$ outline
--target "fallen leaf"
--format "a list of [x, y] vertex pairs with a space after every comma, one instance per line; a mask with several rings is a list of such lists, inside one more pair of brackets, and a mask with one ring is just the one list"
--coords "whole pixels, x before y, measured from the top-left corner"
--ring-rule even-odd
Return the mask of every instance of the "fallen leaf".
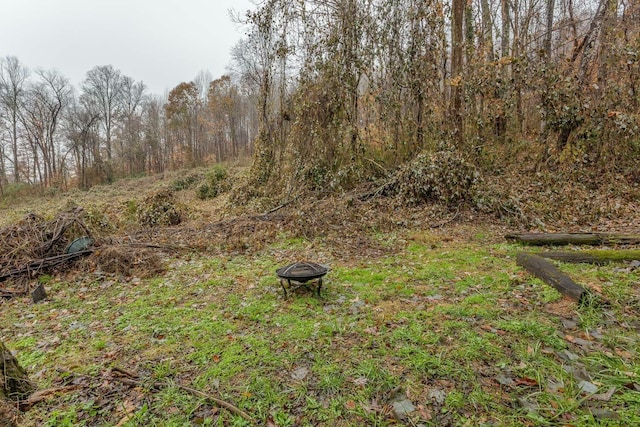
[[510, 378], [503, 374], [499, 374], [494, 377], [494, 379], [500, 384], [506, 386], [510, 386], [514, 385], [514, 381]]
[[516, 382], [516, 385], [522, 385], [530, 387], [534, 387], [538, 385], [538, 381], [532, 378], [526, 377], [521, 377], [523, 378], [519, 378]]
[[595, 408], [591, 409], [591, 414], [592, 414], [594, 418], [599, 419], [619, 420], [620, 418], [619, 414], [610, 410], [601, 408]]
[[554, 392], [563, 391], [564, 387], [564, 383], [562, 379], [557, 379], [553, 377], [551, 377], [547, 379], [547, 390], [551, 392]]
[[611, 387], [606, 393], [596, 394], [590, 396], [590, 399], [594, 400], [603, 401], [607, 402], [611, 400], [612, 397], [616, 391], [616, 387]]
[[446, 399], [446, 392], [440, 389], [432, 389], [428, 394], [428, 398], [430, 399], [439, 405], [445, 404], [444, 403]]
[[631, 383], [625, 384], [625, 388], [632, 390], [634, 390], [638, 392], [640, 392], [640, 384], [633, 382]]
[[396, 417], [401, 419], [405, 417], [409, 414], [417, 409], [410, 400], [406, 399], [401, 400], [393, 402], [393, 412]]
[[591, 377], [590, 375], [583, 366], [578, 367], [565, 365], [563, 368], [566, 372], [572, 375], [576, 380], [581, 381], [591, 381]]
[[124, 425], [133, 418], [133, 415], [131, 414], [127, 414], [114, 426], [117, 427], [121, 427]]
[[365, 377], [361, 377], [354, 379], [352, 382], [356, 385], [362, 387], [363, 387], [368, 383], [368, 379]]
[[356, 403], [352, 400], [348, 400], [344, 405], [347, 410], [354, 410], [356, 407]]
[[299, 380], [299, 381], [303, 380], [307, 376], [309, 372], [308, 368], [303, 366], [296, 369], [291, 373], [291, 377], [295, 380]]

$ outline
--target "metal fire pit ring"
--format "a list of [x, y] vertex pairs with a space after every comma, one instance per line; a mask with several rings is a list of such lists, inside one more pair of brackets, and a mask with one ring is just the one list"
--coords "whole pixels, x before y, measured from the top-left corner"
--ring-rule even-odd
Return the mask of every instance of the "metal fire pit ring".
[[[290, 293], [303, 286], [308, 286], [308, 282], [316, 281], [316, 294], [321, 297], [322, 279], [330, 269], [326, 266], [311, 262], [296, 262], [276, 270], [276, 274], [280, 279], [280, 283], [286, 299], [288, 296], [287, 287]], [[285, 280], [286, 282], [288, 286], [285, 286]]]

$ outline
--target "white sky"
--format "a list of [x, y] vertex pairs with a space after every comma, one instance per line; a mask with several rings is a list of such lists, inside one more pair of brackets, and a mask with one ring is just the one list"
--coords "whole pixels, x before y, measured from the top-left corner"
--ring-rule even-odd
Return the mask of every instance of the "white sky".
[[201, 70], [209, 70], [214, 78], [222, 76], [230, 62], [230, 49], [242, 36], [242, 29], [231, 21], [228, 11], [234, 9], [243, 15], [246, 10], [255, 8], [249, 0], [0, 0], [0, 57], [15, 56], [32, 70], [36, 68], [57, 69], [77, 87], [91, 68], [98, 65], [110, 65], [138, 81], [142, 80], [151, 92], [161, 95], [181, 82], [193, 80]]

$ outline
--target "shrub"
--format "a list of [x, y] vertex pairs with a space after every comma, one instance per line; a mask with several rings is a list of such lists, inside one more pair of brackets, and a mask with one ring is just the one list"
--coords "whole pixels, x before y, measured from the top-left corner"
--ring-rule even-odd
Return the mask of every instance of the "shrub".
[[183, 215], [183, 209], [175, 202], [173, 193], [169, 190], [163, 190], [148, 197], [140, 203], [137, 209], [137, 217], [140, 224], [147, 227], [175, 225], [181, 223]]
[[197, 197], [202, 200], [214, 198], [228, 189], [227, 182], [228, 175], [226, 169], [220, 166], [215, 166], [207, 175], [205, 182], [200, 185], [197, 189]]
[[480, 181], [480, 175], [476, 167], [467, 162], [455, 151], [446, 150], [433, 153], [421, 153], [412, 161], [399, 170], [386, 187], [384, 191], [385, 195], [397, 195], [404, 203], [415, 204], [430, 202], [442, 202], [450, 206], [473, 198], [475, 187]]
[[193, 187], [193, 185], [200, 181], [203, 177], [198, 173], [192, 173], [186, 176], [177, 178], [171, 183], [171, 189], [174, 191], [181, 191], [186, 190]]

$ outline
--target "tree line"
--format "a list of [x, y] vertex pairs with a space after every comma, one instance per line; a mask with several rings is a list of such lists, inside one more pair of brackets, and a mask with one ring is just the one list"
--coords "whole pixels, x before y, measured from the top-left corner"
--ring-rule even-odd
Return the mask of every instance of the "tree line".
[[627, 0], [593, 0], [582, 2], [570, 0], [305, 0], [293, 2], [285, 0], [264, 0], [244, 20], [250, 31], [238, 47], [234, 57], [244, 76], [259, 86], [257, 107], [260, 126], [256, 141], [253, 174], [256, 183], [271, 179], [282, 164], [291, 166], [291, 175], [324, 188], [357, 179], [370, 168], [389, 167], [412, 158], [420, 151], [438, 149], [447, 144], [479, 162], [496, 162], [496, 153], [508, 153], [517, 146], [538, 152], [538, 169], [563, 163], [636, 175], [640, 146], [640, 115], [638, 90], [640, 81], [640, 3]]
[[342, 187], [406, 161], [427, 150], [454, 149], [481, 164], [497, 170], [499, 161], [514, 161], [513, 150], [536, 152], [537, 168], [551, 168], [563, 163], [576, 167], [617, 173], [640, 180], [637, 163], [640, 152], [640, 3], [629, 0], [467, 0], [263, 0], [239, 19], [247, 33], [232, 50], [232, 75], [213, 80], [203, 73], [192, 81], [179, 84], [164, 98], [148, 94], [144, 86], [110, 66], [93, 67], [77, 90], [59, 72], [38, 70], [32, 73], [13, 56], [2, 59], [0, 70], [0, 184], [27, 182], [50, 186], [72, 178], [81, 188], [123, 176], [194, 166], [253, 153], [251, 184], [260, 185], [274, 180], [293, 179], [322, 189]]
[[116, 178], [200, 165], [214, 161], [222, 161], [250, 153], [252, 140], [257, 127], [251, 91], [226, 76], [213, 80], [209, 73], [202, 72], [192, 81], [179, 84], [165, 97], [150, 94], [143, 83], [123, 74], [111, 65], [95, 67], [88, 71], [80, 87], [76, 88], [59, 71], [38, 69], [32, 71], [14, 56], [0, 58], [0, 193], [10, 184], [25, 183], [44, 187], [76, 185], [81, 188], [112, 181]]

